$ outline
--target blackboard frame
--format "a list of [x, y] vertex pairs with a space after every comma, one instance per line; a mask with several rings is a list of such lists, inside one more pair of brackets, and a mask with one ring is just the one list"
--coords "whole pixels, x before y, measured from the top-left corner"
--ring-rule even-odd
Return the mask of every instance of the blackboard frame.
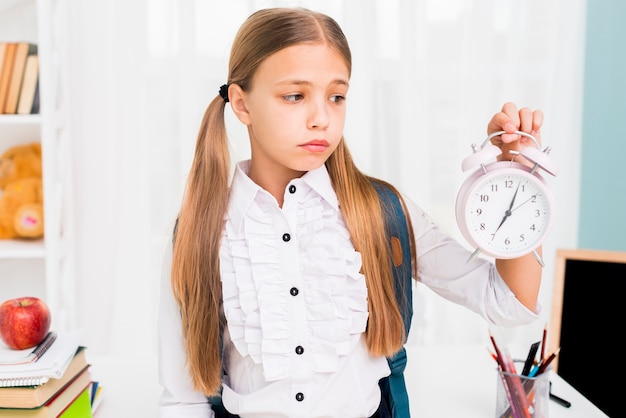
[[[560, 347], [561, 339], [562, 320], [565, 284], [568, 278], [566, 273], [566, 268], [568, 260], [576, 260], [592, 262], [609, 263], [622, 263], [626, 265], [626, 252], [584, 249], [557, 249], [554, 272], [553, 295], [549, 340], [549, 348], [554, 349]], [[558, 363], [559, 357], [557, 356], [552, 364], [553, 366], [553, 371], [558, 372]]]
[[614, 393], [613, 388], [604, 384], [605, 375], [612, 367], [612, 356], [621, 356], [621, 334], [624, 306], [626, 306], [626, 252], [582, 249], [558, 249], [556, 255], [553, 288], [553, 299], [549, 333], [549, 342], [550, 352], [559, 348], [561, 351], [552, 364], [553, 371], [560, 376], [611, 417], [614, 411], [622, 411], [621, 394]]

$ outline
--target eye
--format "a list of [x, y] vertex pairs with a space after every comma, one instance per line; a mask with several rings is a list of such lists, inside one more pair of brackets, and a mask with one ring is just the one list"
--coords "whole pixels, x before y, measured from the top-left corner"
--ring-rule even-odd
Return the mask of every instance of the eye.
[[330, 97], [330, 101], [334, 103], [339, 103], [345, 100], [345, 96], [343, 95], [334, 95]]
[[284, 95], [283, 98], [285, 101], [290, 102], [297, 102], [301, 100], [302, 100], [303, 96], [302, 94], [292, 94], [288, 95]]

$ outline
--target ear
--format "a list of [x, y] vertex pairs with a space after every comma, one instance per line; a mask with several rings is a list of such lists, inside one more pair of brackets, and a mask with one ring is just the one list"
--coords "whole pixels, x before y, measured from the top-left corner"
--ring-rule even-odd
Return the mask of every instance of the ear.
[[246, 104], [246, 94], [240, 86], [236, 84], [231, 84], [228, 91], [229, 97], [229, 101], [232, 109], [238, 119], [245, 125], [250, 125], [250, 116]]

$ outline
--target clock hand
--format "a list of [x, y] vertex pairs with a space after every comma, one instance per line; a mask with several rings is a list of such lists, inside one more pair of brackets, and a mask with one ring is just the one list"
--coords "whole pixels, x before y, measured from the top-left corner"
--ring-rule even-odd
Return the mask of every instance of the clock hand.
[[494, 235], [499, 230], [506, 220], [511, 214], [512, 212], [509, 210], [507, 210], [499, 225], [494, 232]]
[[513, 212], [512, 208], [516, 199], [516, 197], [518, 193], [521, 182], [519, 182], [513, 197], [510, 203], [509, 207], [505, 212], [505, 214], [502, 219], [494, 234], [499, 230], [509, 216], [511, 216], [512, 212]]
[[527, 199], [511, 210], [511, 212], [513, 212], [519, 208], [535, 198], [536, 198], [537, 194], [534, 194]]
[[505, 214], [494, 234], [498, 231], [503, 224], [507, 218], [511, 216], [513, 212], [533, 199], [537, 196], [536, 194], [531, 196], [523, 202], [514, 208], [512, 208], [513, 205], [516, 198], [517, 193], [519, 189], [519, 183], [510, 205], [508, 210], [506, 210]]
[[518, 193], [521, 182], [521, 181], [519, 182], [513, 197], [510, 203], [509, 208], [507, 212], [511, 212], [511, 210], [513, 206], [516, 199], [516, 197]]

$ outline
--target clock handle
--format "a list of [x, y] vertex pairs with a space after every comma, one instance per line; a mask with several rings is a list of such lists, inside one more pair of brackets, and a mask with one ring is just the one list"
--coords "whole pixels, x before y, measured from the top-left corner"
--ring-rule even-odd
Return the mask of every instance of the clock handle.
[[[536, 167], [540, 167], [545, 171], [554, 176], [558, 175], [558, 167], [555, 161], [549, 157], [550, 147], [548, 147], [542, 151], [538, 140], [531, 134], [521, 131], [515, 131], [514, 133], [528, 138], [532, 140], [536, 148], [527, 147], [518, 152], [519, 151], [510, 151], [512, 154], [521, 155], [530, 161], [535, 164], [535, 166], [532, 171], [536, 171]], [[479, 149], [481, 150], [491, 144], [491, 139], [505, 133], [505, 131], [499, 131], [491, 134], [487, 137]]]

